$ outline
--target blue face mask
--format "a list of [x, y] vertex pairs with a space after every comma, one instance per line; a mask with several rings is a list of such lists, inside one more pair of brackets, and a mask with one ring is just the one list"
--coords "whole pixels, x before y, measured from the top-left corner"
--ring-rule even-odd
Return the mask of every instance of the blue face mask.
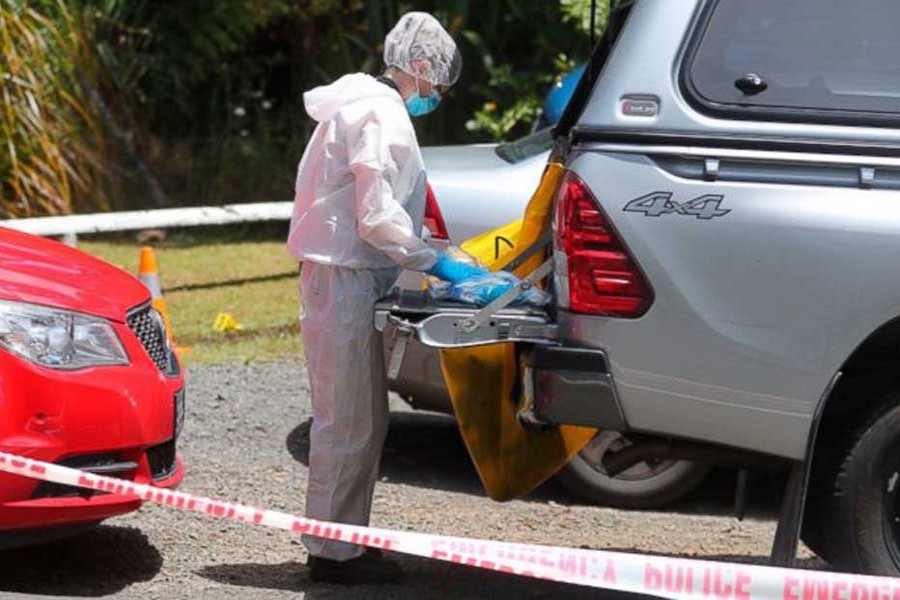
[[428, 97], [422, 97], [418, 92], [414, 93], [410, 98], [405, 101], [406, 106], [410, 115], [414, 117], [422, 116], [432, 112], [437, 108], [440, 102], [441, 98], [437, 91], [433, 89]]
[[426, 115], [436, 109], [441, 102], [441, 96], [435, 90], [431, 90], [431, 94], [427, 96], [423, 97], [418, 94], [413, 94], [406, 102], [406, 108], [411, 116], [418, 117]]

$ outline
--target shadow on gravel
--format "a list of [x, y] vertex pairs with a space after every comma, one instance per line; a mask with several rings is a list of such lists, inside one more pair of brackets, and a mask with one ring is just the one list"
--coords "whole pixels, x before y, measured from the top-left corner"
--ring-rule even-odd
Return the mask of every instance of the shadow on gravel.
[[161, 554], [138, 529], [129, 527], [100, 526], [82, 535], [36, 546], [0, 551], [0, 595], [13, 592], [71, 597], [97, 597], [117, 593], [138, 582], [149, 581], [158, 574], [163, 563]]
[[[380, 476], [391, 482], [433, 489], [487, 497], [452, 417], [433, 413], [415, 412], [393, 412], [390, 416], [390, 425], [382, 457]], [[699, 488], [669, 508], [665, 512], [695, 515], [729, 516], [734, 515], [736, 476], [733, 469], [714, 469]], [[747, 517], [757, 519], [776, 519], [784, 482], [783, 473], [756, 472], [751, 475], [747, 506]], [[552, 479], [523, 500], [538, 502], [555, 502], [562, 505], [590, 505]], [[290, 431], [286, 441], [287, 450], [296, 461], [308, 466], [311, 418]]]
[[[380, 477], [392, 482], [433, 489], [485, 496], [482, 486], [452, 417], [427, 413], [393, 412], [390, 416], [389, 428], [381, 460]], [[286, 440], [287, 450], [296, 461], [308, 466], [309, 460], [310, 431], [312, 420], [308, 419], [290, 432]]]
[[[698, 488], [665, 510], [680, 514], [730, 517], [735, 515], [735, 496], [737, 475], [735, 469], [715, 468], [709, 474]], [[746, 502], [746, 518], [760, 520], [777, 520], [786, 480], [786, 473], [778, 471], [765, 471], [758, 470], [750, 472]]]
[[347, 587], [314, 583], [309, 579], [307, 570], [303, 565], [293, 562], [277, 564], [234, 564], [205, 567], [198, 574], [216, 582], [229, 586], [283, 591], [302, 592], [307, 600], [316, 600], [336, 598], [362, 598], [380, 600], [400, 598], [440, 598], [444, 599], [467, 598], [570, 598], [574, 599], [603, 597], [618, 600], [639, 600], [650, 596], [609, 592], [599, 592], [595, 589], [512, 576], [499, 573], [412, 557], [393, 554], [404, 569], [404, 582], [400, 585]]

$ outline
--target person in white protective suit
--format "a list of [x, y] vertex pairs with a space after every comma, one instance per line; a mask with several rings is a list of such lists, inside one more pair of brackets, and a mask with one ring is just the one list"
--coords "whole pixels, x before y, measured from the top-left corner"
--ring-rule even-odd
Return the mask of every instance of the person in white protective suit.
[[[404, 14], [385, 40], [384, 55], [387, 70], [381, 78], [355, 73], [303, 94], [307, 112], [318, 124], [299, 164], [295, 201], [288, 242], [290, 253], [301, 261], [301, 330], [311, 383], [313, 414], [306, 511], [309, 518], [352, 524], [367, 524], [388, 417], [387, 385], [381, 337], [373, 328], [373, 304], [390, 290], [402, 268], [426, 272], [455, 283], [485, 274], [482, 270], [436, 252], [420, 238], [425, 207], [425, 171], [410, 116], [424, 115], [437, 107], [442, 94], [460, 77], [461, 57], [452, 38], [431, 14], [413, 12]], [[395, 581], [400, 569], [392, 560], [356, 545], [306, 536], [304, 541], [309, 551], [312, 580], [345, 583], [374, 583]]]

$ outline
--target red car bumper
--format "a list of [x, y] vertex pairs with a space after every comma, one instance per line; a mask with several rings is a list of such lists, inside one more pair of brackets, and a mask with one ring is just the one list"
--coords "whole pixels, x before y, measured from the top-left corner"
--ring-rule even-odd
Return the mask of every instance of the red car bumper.
[[[0, 450], [160, 487], [176, 487], [183, 477], [184, 468], [176, 453], [176, 422], [183, 414], [176, 415], [176, 405], [183, 411], [184, 378], [175, 359], [173, 372], [166, 373], [154, 363], [134, 333], [124, 323], [113, 323], [131, 361], [130, 365], [64, 371], [40, 367], [0, 349]], [[65, 526], [95, 522], [138, 509], [142, 503], [134, 497], [97, 493], [0, 473], [0, 532]]]

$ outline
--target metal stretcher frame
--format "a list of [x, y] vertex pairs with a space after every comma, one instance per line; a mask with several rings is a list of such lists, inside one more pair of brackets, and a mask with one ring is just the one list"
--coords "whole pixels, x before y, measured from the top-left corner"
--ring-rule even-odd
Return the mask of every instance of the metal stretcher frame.
[[[394, 335], [391, 353], [388, 362], [388, 377], [392, 382], [398, 378], [410, 337], [414, 337], [426, 346], [436, 348], [460, 348], [507, 342], [523, 342], [539, 344], [557, 344], [558, 329], [544, 310], [528, 307], [510, 307], [516, 299], [553, 271], [553, 261], [549, 258], [513, 288], [491, 303], [483, 307], [452, 301], [434, 301], [429, 298], [426, 291], [416, 292], [398, 289], [376, 305], [374, 322], [377, 330], [383, 332], [389, 324], [393, 327]], [[551, 239], [545, 235], [504, 266], [504, 270], [511, 270], [538, 252], [547, 248]]]

